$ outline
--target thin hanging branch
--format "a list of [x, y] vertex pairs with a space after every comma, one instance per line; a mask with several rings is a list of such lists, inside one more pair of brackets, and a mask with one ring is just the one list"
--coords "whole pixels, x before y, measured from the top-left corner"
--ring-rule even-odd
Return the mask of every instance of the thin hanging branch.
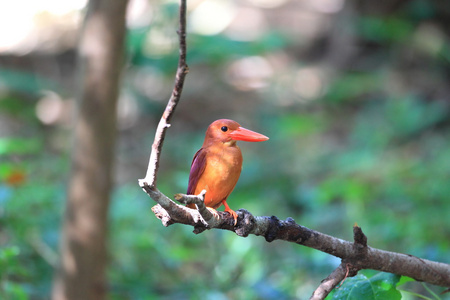
[[173, 91], [163, 114], [158, 125], [153, 144], [146, 175], [145, 178], [139, 181], [140, 186], [144, 188], [146, 186], [151, 189], [156, 188], [157, 174], [159, 167], [159, 162], [162, 148], [166, 132], [170, 126], [170, 122], [176, 107], [180, 99], [184, 84], [185, 78], [189, 70], [186, 61], [186, 0], [180, 0], [179, 19], [179, 30], [177, 31], [179, 38], [179, 59]]
[[450, 265], [423, 259], [410, 255], [390, 252], [373, 248], [367, 245], [367, 238], [359, 227], [355, 225], [354, 230], [354, 242], [345, 241], [313, 230], [297, 224], [291, 217], [283, 221], [274, 216], [254, 216], [244, 208], [237, 211], [238, 217], [236, 225], [233, 218], [227, 213], [218, 212], [220, 218], [215, 218], [206, 208], [203, 202], [204, 192], [197, 196], [178, 194], [174, 198], [184, 204], [197, 204], [198, 211], [176, 203], [156, 188], [156, 181], [162, 147], [167, 128], [170, 127], [170, 120], [180, 99], [185, 77], [188, 71], [186, 63], [186, 0], [180, 0], [180, 22], [178, 31], [180, 47], [179, 62], [173, 91], [157, 128], [147, 171], [145, 178], [139, 180], [139, 185], [157, 203], [152, 210], [165, 227], [177, 223], [193, 226], [196, 234], [212, 228], [222, 229], [231, 231], [242, 237], [246, 237], [251, 234], [264, 237], [268, 243], [277, 240], [292, 242], [319, 250], [342, 259], [341, 265], [336, 269], [321, 283], [310, 299], [324, 299], [335, 286], [348, 276], [354, 276], [360, 269], [372, 269], [411, 277], [417, 280], [445, 287], [450, 287]]

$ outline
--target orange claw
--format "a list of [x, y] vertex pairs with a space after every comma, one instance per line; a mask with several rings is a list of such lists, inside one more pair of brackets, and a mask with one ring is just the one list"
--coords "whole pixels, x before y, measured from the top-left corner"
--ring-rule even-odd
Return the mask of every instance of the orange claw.
[[225, 210], [223, 211], [230, 213], [230, 214], [233, 218], [235, 220], [234, 225], [238, 224], [237, 223], [237, 220], [238, 216], [236, 212], [229, 207], [225, 200], [223, 200], [222, 203], [225, 207]]

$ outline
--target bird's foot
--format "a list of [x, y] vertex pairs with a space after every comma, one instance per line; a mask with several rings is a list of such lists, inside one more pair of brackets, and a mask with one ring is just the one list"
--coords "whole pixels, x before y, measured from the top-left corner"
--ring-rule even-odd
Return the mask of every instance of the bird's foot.
[[238, 216], [236, 212], [228, 207], [229, 208], [225, 208], [225, 212], [227, 212], [233, 217], [234, 221], [234, 226], [236, 226], [237, 222], [237, 220]]
[[220, 217], [218, 213], [216, 209], [215, 211], [215, 209], [210, 207], [206, 207], [212, 214], [217, 221], [218, 219], [219, 221]]

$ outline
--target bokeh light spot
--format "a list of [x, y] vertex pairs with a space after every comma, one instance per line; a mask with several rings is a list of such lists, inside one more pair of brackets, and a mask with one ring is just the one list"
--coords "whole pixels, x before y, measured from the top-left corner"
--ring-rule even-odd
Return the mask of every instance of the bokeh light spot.
[[196, 8], [192, 12], [190, 15], [190, 20], [188, 23], [191, 31], [198, 34], [207, 35], [213, 35], [217, 34], [221, 32], [230, 24], [234, 17], [236, 10], [234, 6], [230, 1], [216, 0], [210, 0], [202, 3]]

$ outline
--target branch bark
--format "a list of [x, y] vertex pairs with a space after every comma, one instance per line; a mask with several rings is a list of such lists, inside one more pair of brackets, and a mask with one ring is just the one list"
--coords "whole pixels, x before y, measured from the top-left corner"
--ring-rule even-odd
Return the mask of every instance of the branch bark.
[[[204, 225], [205, 223], [197, 220], [202, 217], [198, 211], [181, 206], [174, 203], [174, 206], [163, 205], [156, 205], [152, 209], [156, 216], [163, 221], [163, 225], [168, 226], [175, 223], [187, 224], [193, 226], [195, 233], [200, 233], [205, 230], [214, 228], [228, 230], [234, 232], [239, 236], [245, 237], [251, 234], [264, 237], [268, 243], [277, 240], [283, 240], [312, 248], [340, 258], [346, 263], [357, 269], [369, 269], [392, 273], [409, 277], [436, 285], [446, 287], [450, 287], [450, 265], [443, 263], [431, 261], [406, 254], [391, 252], [373, 248], [355, 238], [355, 242], [347, 241], [324, 234], [297, 224], [291, 217], [281, 221], [275, 216], [254, 216], [245, 209], [238, 210], [238, 220], [235, 227], [233, 218], [228, 213], [218, 212], [221, 217], [212, 224]], [[166, 197], [158, 191], [153, 191], [150, 196], [159, 203], [160, 197]], [[359, 227], [355, 226], [361, 239], [366, 239]], [[148, 189], [144, 189], [148, 194]]]
[[244, 208], [237, 211], [238, 219], [235, 226], [234, 220], [228, 213], [218, 212], [220, 218], [214, 218], [210, 212], [204, 207], [202, 194], [195, 196], [178, 194], [174, 197], [184, 203], [196, 203], [198, 210], [191, 209], [176, 203], [156, 188], [156, 178], [163, 141], [170, 120], [178, 103], [187, 71], [186, 59], [185, 22], [186, 5], [185, 0], [180, 0], [180, 29], [178, 33], [180, 42], [180, 55], [174, 89], [157, 129], [146, 175], [144, 179], [139, 180], [139, 184], [148, 195], [158, 203], [151, 209], [165, 226], [178, 223], [194, 226], [194, 233], [200, 233], [208, 229], [216, 228], [235, 232], [238, 236], [245, 237], [251, 234], [264, 237], [268, 243], [277, 240], [282, 240], [313, 248], [342, 259], [342, 264], [324, 280], [313, 295], [311, 299], [323, 299], [343, 279], [347, 276], [354, 276], [360, 269], [372, 269], [406, 276], [433, 284], [446, 287], [450, 286], [450, 265], [423, 259], [410, 255], [385, 251], [367, 246], [367, 238], [358, 226], [354, 227], [354, 242], [345, 241], [313, 230], [297, 224], [291, 217], [281, 221], [275, 216], [254, 216]]
[[106, 0], [90, 0], [88, 6], [78, 50], [79, 67], [78, 72], [79, 78], [78, 113], [75, 129], [75, 140], [72, 157], [72, 168], [70, 176], [60, 249], [61, 255], [60, 262], [55, 275], [51, 299], [59, 300], [70, 299], [104, 299], [107, 291], [105, 275], [107, 260], [106, 246], [107, 240], [107, 214], [112, 186], [112, 181], [116, 128], [116, 107], [120, 84], [120, 75], [124, 60], [123, 56], [125, 32], [125, 17], [127, 0], [110, 1]]

